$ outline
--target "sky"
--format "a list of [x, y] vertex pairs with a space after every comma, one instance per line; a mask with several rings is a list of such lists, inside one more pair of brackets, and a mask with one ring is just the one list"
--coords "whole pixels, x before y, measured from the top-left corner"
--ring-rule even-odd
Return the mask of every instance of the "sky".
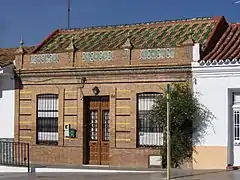
[[[153, 21], [172, 20], [186, 18], [202, 17], [223, 16], [230, 22], [240, 22], [240, 4], [233, 4], [234, 0], [71, 0], [71, 13], [70, 28], [80, 28], [92, 26], [110, 25], [135, 23]], [[67, 3], [68, 0], [1, 0], [0, 11], [0, 48], [18, 47], [22, 37], [25, 46], [37, 45], [41, 43], [50, 33], [56, 29], [63, 29], [67, 28]]]

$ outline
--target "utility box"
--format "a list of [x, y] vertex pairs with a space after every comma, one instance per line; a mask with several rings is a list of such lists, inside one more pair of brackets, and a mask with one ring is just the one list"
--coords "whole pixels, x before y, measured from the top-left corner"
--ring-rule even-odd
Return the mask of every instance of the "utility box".
[[69, 132], [69, 137], [72, 138], [76, 138], [76, 129], [70, 129]]
[[162, 168], [162, 156], [158, 155], [149, 155], [148, 162], [148, 166], [151, 167]]

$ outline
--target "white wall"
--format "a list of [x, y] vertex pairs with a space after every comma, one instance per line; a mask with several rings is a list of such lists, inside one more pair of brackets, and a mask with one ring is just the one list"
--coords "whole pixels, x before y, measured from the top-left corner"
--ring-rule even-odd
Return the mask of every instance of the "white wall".
[[216, 119], [212, 121], [213, 127], [209, 127], [207, 130], [207, 134], [204, 139], [204, 142], [199, 145], [212, 146], [227, 146], [228, 136], [228, 88], [240, 88], [240, 64], [231, 65], [217, 65], [215, 66], [211, 65], [207, 66], [205, 64], [202, 68], [197, 62], [192, 62], [193, 72], [193, 83], [195, 92], [199, 93], [199, 101], [208, 108], [209, 108], [212, 113], [216, 116]]
[[13, 65], [11, 65], [7, 67], [2, 69], [0, 75], [0, 138], [14, 138], [14, 109], [15, 103], [14, 96], [15, 94], [14, 89], [15, 85], [13, 77], [14, 77], [13, 72]]

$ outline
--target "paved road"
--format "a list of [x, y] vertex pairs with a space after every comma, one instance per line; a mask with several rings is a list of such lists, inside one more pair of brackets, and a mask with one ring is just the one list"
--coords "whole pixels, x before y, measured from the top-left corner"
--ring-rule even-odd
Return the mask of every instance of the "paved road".
[[[28, 175], [27, 173], [0, 173], [0, 180], [4, 179], [5, 180], [60, 180], [136, 180], [163, 180], [166, 174], [162, 172], [142, 173], [91, 173], [87, 172], [89, 173], [36, 173], [32, 175]], [[218, 171], [196, 172], [191, 172], [187, 171], [187, 172], [182, 171], [174, 172], [173, 174], [173, 178], [171, 179], [180, 180], [239, 180], [240, 178], [240, 170], [235, 170], [237, 171]]]

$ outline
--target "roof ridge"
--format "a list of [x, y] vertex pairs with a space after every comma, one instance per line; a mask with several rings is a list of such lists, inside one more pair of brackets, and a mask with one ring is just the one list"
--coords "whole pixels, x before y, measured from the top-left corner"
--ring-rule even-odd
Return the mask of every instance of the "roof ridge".
[[231, 26], [240, 26], [240, 22], [236, 22], [234, 23], [230, 23]]
[[205, 20], [209, 21], [213, 20], [217, 20], [217, 18], [213, 17], [195, 17], [193, 18], [185, 18], [172, 20], [152, 21], [138, 22], [134, 23], [122, 24], [114, 24], [110, 25], [96, 26], [91, 26], [79, 28], [72, 28], [68, 29], [60, 28], [59, 31], [62, 32], [68, 32], [80, 30], [90, 30], [103, 29], [112, 28], [129, 27], [145, 25], [163, 24], [171, 23], [182, 22], [186, 22], [201, 21]]

